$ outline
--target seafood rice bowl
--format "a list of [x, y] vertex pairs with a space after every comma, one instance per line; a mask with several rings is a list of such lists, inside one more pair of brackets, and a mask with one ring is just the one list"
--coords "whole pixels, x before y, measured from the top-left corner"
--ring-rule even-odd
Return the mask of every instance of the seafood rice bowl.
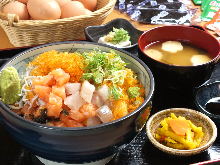
[[137, 58], [119, 49], [94, 43], [84, 42], [58, 42], [33, 48], [19, 54], [6, 63], [1, 69], [0, 81], [1, 113], [5, 127], [15, 138], [19, 142], [29, 149], [33, 153], [43, 158], [58, 162], [73, 163], [78, 163], [96, 161], [110, 157], [117, 151], [119, 147], [130, 142], [143, 127], [150, 113], [151, 105], [151, 101], [154, 89], [154, 80], [151, 72], [145, 64]]

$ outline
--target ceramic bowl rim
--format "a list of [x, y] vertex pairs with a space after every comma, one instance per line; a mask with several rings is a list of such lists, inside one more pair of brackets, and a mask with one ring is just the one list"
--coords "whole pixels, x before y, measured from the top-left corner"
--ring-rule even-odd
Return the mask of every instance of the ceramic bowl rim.
[[[91, 42], [83, 41], [65, 41], [61, 42], [57, 42], [46, 44], [31, 48], [21, 52], [14, 56], [0, 67], [0, 71], [9, 63], [10, 63], [28, 52], [50, 46], [58, 45], [63, 44], [88, 44], [106, 47], [111, 49], [115, 49], [117, 51], [121, 52], [126, 55], [131, 57], [132, 58], [136, 61], [140, 63], [147, 72], [149, 77], [150, 82], [149, 92], [143, 103], [134, 111], [123, 117], [113, 121], [95, 126], [83, 127], [61, 127], [49, 126], [32, 121], [26, 120], [22, 117], [11, 111], [9, 107], [5, 104], [0, 101], [0, 106], [5, 112], [10, 114], [14, 118], [25, 123], [37, 128], [52, 130], [65, 131], [81, 131], [97, 129], [102, 129], [103, 127], [107, 127], [120, 122], [129, 118], [135, 114], [141, 111], [142, 108], [152, 99], [154, 91], [155, 85], [154, 78], [152, 73], [148, 66], [142, 61], [138, 58], [131, 54], [126, 51], [113, 47], [108, 45]], [[0, 118], [1, 116], [1, 110], [0, 112]]]
[[158, 142], [153, 136], [151, 132], [152, 131], [147, 131], [146, 130], [149, 141], [157, 148], [164, 152], [174, 155], [182, 156], [186, 156], [196, 154], [201, 152], [205, 150], [211, 146], [213, 144], [217, 137], [217, 128], [215, 124], [209, 117], [202, 113], [192, 109], [186, 108], [167, 108], [169, 109], [165, 109], [156, 113], [149, 118], [146, 125], [146, 129], [149, 130], [150, 130], [150, 126], [151, 124], [157, 116], [159, 116], [167, 112], [168, 111], [174, 112], [175, 114], [175, 111], [187, 111], [188, 113], [192, 113], [201, 116], [206, 120], [211, 126], [213, 133], [211, 136], [211, 137], [207, 143], [197, 148], [189, 150], [184, 150], [176, 149], [169, 147], [166, 146]]
[[189, 65], [185, 66], [177, 65], [167, 64], [156, 60], [152, 58], [145, 53], [144, 52], [140, 47], [141, 42], [143, 42], [142, 39], [144, 35], [145, 37], [146, 33], [148, 33], [157, 29], [163, 28], [176, 27], [187, 28], [191, 28], [197, 31], [199, 31], [209, 35], [217, 42], [215, 43], [219, 43], [219, 50], [220, 48], [220, 44], [218, 40], [213, 36], [209, 33], [207, 31], [196, 28], [192, 26], [180, 25], [164, 25], [166, 26], [161, 26], [155, 27], [146, 31], [140, 35], [139, 39], [138, 40], [138, 49], [141, 51], [142, 55], [140, 56], [144, 56], [143, 55], [149, 58], [155, 62], [156, 62], [162, 65], [170, 67], [187, 68], [195, 68], [201, 66], [207, 65], [213, 63], [214, 63], [219, 60], [220, 60], [220, 50], [219, 53], [216, 57], [209, 61], [205, 63], [193, 66], [193, 65], [191, 66], [187, 66]]
[[[143, 31], [142, 31], [136, 28], [132, 23], [127, 20], [123, 18], [118, 18], [114, 19], [110, 21], [105, 24], [92, 26], [89, 26], [84, 29], [84, 31], [88, 37], [91, 41], [97, 43], [97, 41], [92, 38], [94, 37], [90, 37], [92, 36], [88, 33], [88, 29], [93, 28], [98, 28], [108, 26], [115, 22], [120, 21], [127, 22], [129, 25], [130, 26], [137, 31], [140, 31], [138, 32], [142, 33], [139, 37], [145, 32]], [[134, 47], [138, 45], [138, 40], [137, 42], [129, 46], [118, 48], [121, 49], [128, 49]], [[107, 45], [106, 43], [105, 45]]]

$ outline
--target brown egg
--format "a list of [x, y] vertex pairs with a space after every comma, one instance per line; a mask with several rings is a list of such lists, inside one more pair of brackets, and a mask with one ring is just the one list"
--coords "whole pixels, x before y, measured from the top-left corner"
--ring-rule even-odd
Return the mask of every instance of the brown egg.
[[97, 4], [97, 0], [76, 0], [78, 1], [82, 3], [84, 4], [82, 5], [86, 6], [84, 7], [91, 11], [94, 11], [96, 8]]
[[25, 20], [29, 19], [29, 15], [28, 13], [27, 6], [24, 4], [20, 2], [16, 1], [13, 2], [13, 1], [5, 5], [2, 11], [3, 13], [10, 14], [8, 13], [13, 14], [15, 14], [19, 16], [19, 19], [24, 20]]
[[65, 18], [77, 16], [81, 15], [85, 15], [87, 12], [86, 8], [85, 8], [81, 2], [75, 1], [71, 1], [67, 3], [62, 7], [62, 11], [61, 18]]
[[56, 0], [60, 6], [61, 7], [67, 3], [68, 2], [72, 0]]
[[26, 4], [28, 0], [16, 0], [22, 3], [25, 3]]
[[27, 8], [29, 13], [32, 18], [32, 19], [39, 20], [48, 20], [59, 19], [61, 15], [61, 9], [59, 5], [56, 0], [28, 0], [27, 4]]

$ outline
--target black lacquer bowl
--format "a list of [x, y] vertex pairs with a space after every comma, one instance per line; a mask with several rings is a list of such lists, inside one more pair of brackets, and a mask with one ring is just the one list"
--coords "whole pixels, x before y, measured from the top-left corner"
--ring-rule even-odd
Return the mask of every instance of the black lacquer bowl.
[[[208, 79], [209, 79], [216, 63], [220, 60], [220, 45], [217, 39], [207, 32], [200, 27], [194, 26], [186, 26], [174, 25], [172, 26], [165, 26], [157, 27], [143, 33], [140, 37], [138, 42], [139, 52], [140, 58], [149, 66], [152, 71], [156, 76], [155, 80], [157, 87], [163, 87], [177, 90], [181, 91], [188, 90], [192, 90], [192, 88], [201, 84]], [[146, 47], [153, 43], [158, 42], [163, 42], [165, 41], [178, 41], [182, 42], [182, 41], [195, 46], [203, 49], [207, 51], [212, 59], [208, 62], [203, 64], [192, 66], [182, 66], [167, 64], [156, 60], [147, 55], [144, 51]]]
[[111, 30], [112, 32], [114, 26], [114, 28], [122, 28], [128, 32], [130, 36], [131, 46], [128, 46], [121, 49], [123, 49], [127, 51], [132, 51], [137, 48], [138, 40], [139, 36], [144, 32], [135, 28], [128, 20], [120, 18], [119, 18], [111, 21], [104, 25], [94, 26], [89, 26], [85, 28], [85, 35], [87, 40], [90, 41], [98, 43], [99, 38], [105, 36], [103, 35], [107, 35]]
[[52, 50], [72, 52], [76, 51], [81, 52], [90, 51], [96, 48], [100, 49], [102, 51], [110, 51], [112, 50], [119, 54], [124, 61], [128, 63], [127, 67], [133, 69], [137, 74], [138, 78], [145, 88], [145, 99], [143, 104], [133, 112], [122, 118], [108, 123], [92, 127], [71, 128], [57, 127], [53, 127], [26, 120], [10, 110], [8, 106], [0, 102], [0, 110], [1, 116], [4, 126], [14, 139], [20, 143], [34, 154], [44, 159], [47, 159], [52, 161], [70, 163], [82, 163], [106, 160], [111, 157], [123, 146], [129, 143], [142, 129], [149, 115], [151, 107], [151, 101], [154, 90], [154, 79], [150, 70], [141, 60], [121, 50], [112, 47], [100, 45], [96, 43], [86, 42], [58, 42], [29, 49], [17, 55], [7, 62], [1, 69], [1, 70], [9, 66], [14, 66], [20, 74], [24, 73], [27, 63], [32, 60], [36, 56], [47, 51]]

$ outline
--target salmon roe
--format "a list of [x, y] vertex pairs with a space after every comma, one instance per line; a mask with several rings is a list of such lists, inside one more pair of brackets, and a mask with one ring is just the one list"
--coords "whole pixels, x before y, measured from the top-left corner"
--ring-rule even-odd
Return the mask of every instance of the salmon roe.
[[41, 54], [37, 57], [31, 62], [30, 61], [29, 66], [33, 66], [35, 68], [31, 71], [31, 75], [38, 76], [43, 76], [48, 75], [48, 73], [58, 68], [60, 68], [64, 70], [65, 72], [70, 74], [70, 82], [78, 82], [82, 76], [83, 72], [84, 65], [83, 61], [83, 57], [78, 53], [58, 52], [54, 50], [53, 50]]

